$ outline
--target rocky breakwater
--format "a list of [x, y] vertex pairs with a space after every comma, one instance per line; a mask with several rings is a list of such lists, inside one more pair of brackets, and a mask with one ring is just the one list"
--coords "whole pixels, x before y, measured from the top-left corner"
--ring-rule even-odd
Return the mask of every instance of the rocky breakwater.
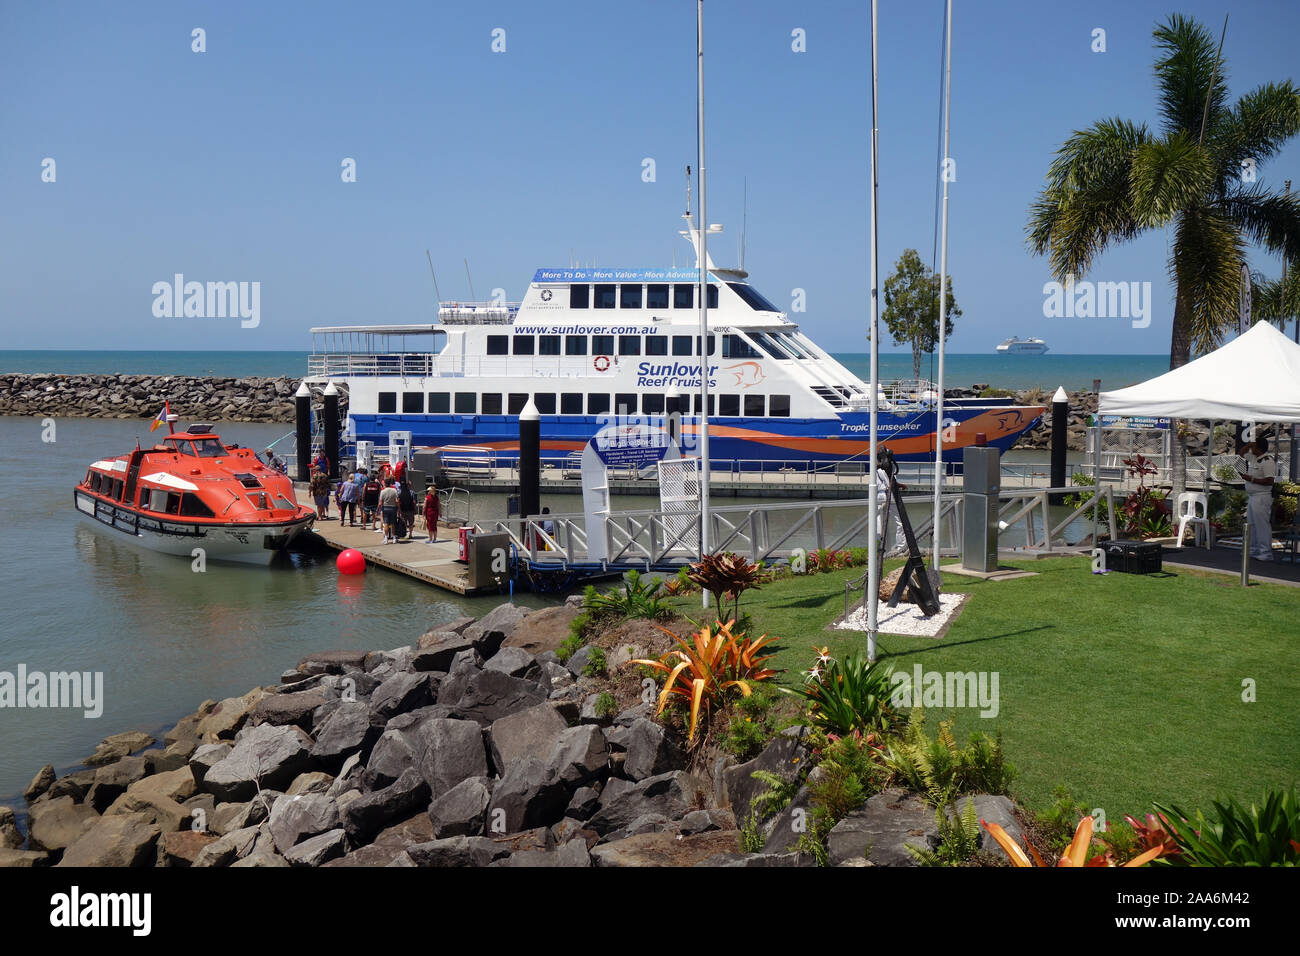
[[[152, 419], [168, 401], [173, 412], [186, 421], [215, 421], [292, 423], [294, 419], [294, 393], [301, 382], [288, 378], [227, 378], [184, 376], [18, 373], [0, 373], [0, 415], [51, 417], [133, 418]], [[346, 395], [340, 397], [341, 407], [346, 408]]]
[[723, 760], [706, 772], [692, 769], [680, 740], [641, 703], [616, 714], [597, 706], [599, 679], [584, 675], [580, 658], [561, 665], [554, 653], [578, 611], [572, 604], [533, 612], [506, 603], [482, 618], [441, 623], [409, 646], [377, 651], [331, 651], [309, 655], [272, 685], [220, 701], [207, 701], [166, 733], [160, 745], [142, 733], [107, 738], [83, 769], [59, 777], [46, 766], [27, 789], [29, 827], [25, 842], [9, 808], [0, 808], [0, 866], [479, 866], [792, 865], [811, 861], [788, 847], [758, 854], [740, 853], [738, 827], [761, 784], [752, 778], [753, 766], [788, 773], [809, 756], [801, 727], [786, 732], [748, 765]]
[[[1050, 449], [1052, 437], [1052, 414], [1051, 405], [1052, 393], [1034, 389], [1011, 393], [1016, 405], [1042, 406], [1046, 409], [1038, 425], [1021, 435], [1014, 447], [1018, 449]], [[1086, 430], [1089, 417], [1097, 412], [1098, 398], [1096, 393], [1089, 391], [1068, 392], [1069, 412], [1067, 431], [1067, 447], [1070, 451], [1081, 452], [1086, 451]], [[963, 396], [977, 396], [988, 386], [976, 386], [972, 389], [953, 394]]]

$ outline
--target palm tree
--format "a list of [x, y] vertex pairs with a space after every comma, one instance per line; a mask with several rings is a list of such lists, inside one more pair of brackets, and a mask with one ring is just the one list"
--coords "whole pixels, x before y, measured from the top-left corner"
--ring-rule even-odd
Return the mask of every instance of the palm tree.
[[[1257, 178], [1258, 168], [1300, 130], [1300, 90], [1290, 81], [1262, 85], [1229, 105], [1225, 71], [1210, 31], [1192, 19], [1176, 13], [1152, 32], [1159, 55], [1154, 67], [1161, 120], [1159, 131], [1119, 118], [1106, 119], [1072, 135], [1059, 150], [1050, 167], [1043, 190], [1031, 208], [1027, 232], [1032, 252], [1047, 255], [1057, 281], [1085, 275], [1095, 258], [1110, 247], [1154, 229], [1173, 228], [1168, 270], [1176, 290], [1169, 367], [1176, 368], [1189, 362], [1193, 345], [1202, 352], [1217, 346], [1222, 333], [1236, 322], [1241, 268], [1249, 242], [1283, 254], [1300, 247], [1300, 200], [1268, 189]], [[1176, 494], [1185, 488], [1185, 443], [1182, 427], [1177, 427], [1172, 479]]]

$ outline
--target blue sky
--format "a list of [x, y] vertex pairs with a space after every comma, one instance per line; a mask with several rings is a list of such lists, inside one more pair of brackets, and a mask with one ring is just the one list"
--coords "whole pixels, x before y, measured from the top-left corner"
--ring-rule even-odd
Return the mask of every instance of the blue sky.
[[[516, 300], [537, 268], [579, 262], [634, 267], [691, 263], [680, 229], [686, 164], [695, 162], [694, 3], [687, 0], [604, 3], [23, 3], [2, 0], [0, 21], [0, 319], [8, 348], [307, 349], [311, 325], [433, 321], [434, 295], [424, 250], [433, 257], [443, 298], [469, 298], [465, 258], [480, 299], [499, 286]], [[1028, 254], [1023, 238], [1026, 213], [1054, 151], [1071, 131], [1110, 114], [1155, 123], [1151, 28], [1174, 9], [1196, 16], [1218, 34], [1226, 6], [1199, 0], [1068, 3], [956, 0], [954, 18], [950, 270], [963, 316], [949, 346], [953, 352], [986, 352], [1008, 335], [1041, 335], [1057, 352], [1167, 353], [1172, 306], [1163, 233], [1103, 256], [1091, 279], [1153, 282], [1152, 325], [1136, 330], [1124, 319], [1046, 319], [1042, 312], [1047, 263]], [[746, 266], [763, 294], [784, 306], [803, 288], [808, 311], [792, 316], [832, 351], [866, 351], [869, 24], [866, 3], [710, 0], [705, 4], [708, 218], [727, 227], [710, 245], [719, 265], [735, 261], [745, 179], [749, 180]], [[904, 247], [932, 251], [942, 0], [883, 1], [880, 17], [881, 270], [886, 276]], [[1232, 3], [1225, 53], [1233, 96], [1264, 82], [1293, 78], [1300, 3]], [[246, 330], [237, 319], [155, 318], [152, 285], [179, 272], [189, 280], [261, 282], [261, 323]], [[1294, 143], [1259, 171], [1263, 182], [1300, 181], [1300, 144]], [[1257, 253], [1253, 267], [1276, 276], [1278, 259]], [[357, 182], [341, 182], [343, 158], [356, 159]], [[206, 53], [190, 50], [195, 27], [206, 30]], [[1106, 30], [1106, 53], [1089, 49], [1097, 26]], [[56, 160], [56, 182], [40, 181], [46, 157]], [[791, 51], [794, 29], [806, 31], [806, 52]], [[656, 160], [656, 182], [641, 180], [646, 157]], [[505, 30], [505, 53], [491, 50], [497, 28]]]

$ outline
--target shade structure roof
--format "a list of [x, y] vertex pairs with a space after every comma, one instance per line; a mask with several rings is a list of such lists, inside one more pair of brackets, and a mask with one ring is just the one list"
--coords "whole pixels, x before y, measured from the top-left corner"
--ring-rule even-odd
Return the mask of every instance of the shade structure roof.
[[1260, 322], [1224, 346], [1182, 367], [1137, 385], [1099, 394], [1099, 414], [1264, 422], [1300, 422], [1300, 347], [1267, 322]]

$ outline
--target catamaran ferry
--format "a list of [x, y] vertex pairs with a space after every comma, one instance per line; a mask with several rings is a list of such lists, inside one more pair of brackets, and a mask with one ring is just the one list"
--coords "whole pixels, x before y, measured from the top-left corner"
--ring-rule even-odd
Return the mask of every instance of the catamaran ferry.
[[[499, 460], [518, 457], [518, 416], [531, 398], [540, 415], [543, 459], [560, 460], [581, 449], [603, 426], [661, 422], [675, 408], [682, 409], [681, 432], [688, 456], [701, 422], [700, 376], [707, 374], [710, 459], [737, 460], [741, 469], [869, 459], [869, 387], [819, 346], [789, 316], [752, 286], [745, 271], [708, 266], [706, 343], [699, 340], [698, 227], [681, 231], [696, 249], [696, 268], [545, 268], [537, 271], [520, 303], [440, 302], [437, 324], [313, 327], [314, 348], [309, 360], [308, 383], [346, 388], [349, 397], [344, 439], [388, 447], [390, 432], [410, 432], [413, 447], [490, 449]], [[937, 393], [926, 383], [900, 383], [880, 392], [879, 439], [900, 461], [934, 459]], [[1045, 411], [982, 400], [945, 402], [944, 458], [957, 460], [979, 433], [1005, 452]]]

